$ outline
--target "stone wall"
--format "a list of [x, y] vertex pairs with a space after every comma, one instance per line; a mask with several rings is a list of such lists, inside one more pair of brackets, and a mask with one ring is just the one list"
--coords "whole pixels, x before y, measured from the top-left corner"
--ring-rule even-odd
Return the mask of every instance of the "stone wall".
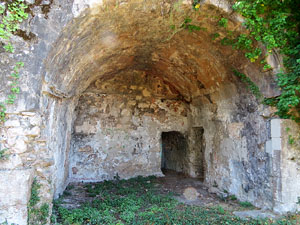
[[242, 200], [251, 202], [258, 207], [267, 208], [272, 207], [271, 173], [270, 168], [270, 158], [266, 152], [265, 147], [265, 143], [268, 138], [268, 127], [269, 119], [265, 118], [260, 115], [264, 110], [264, 106], [258, 104], [254, 97], [244, 92], [243, 84], [227, 84], [221, 88], [218, 92], [206, 97], [199, 98], [196, 106], [192, 107], [193, 120], [192, 125], [204, 128], [205, 152], [204, 152], [206, 168], [205, 177], [205, 181], [212, 187], [217, 187], [221, 190], [225, 190]]
[[161, 170], [161, 135], [163, 131], [174, 131], [187, 132], [189, 123], [188, 122], [189, 106], [185, 103], [176, 99], [177, 95], [171, 92], [170, 88], [164, 84], [161, 80], [156, 77], [149, 77], [144, 73], [140, 71], [134, 71], [130, 73], [121, 73], [112, 80], [98, 80], [89, 87], [82, 95], [79, 100], [76, 110], [77, 114], [72, 137], [72, 152], [70, 156], [70, 181], [100, 181], [114, 178], [117, 174], [120, 178], [128, 178], [140, 175], [162, 175]]

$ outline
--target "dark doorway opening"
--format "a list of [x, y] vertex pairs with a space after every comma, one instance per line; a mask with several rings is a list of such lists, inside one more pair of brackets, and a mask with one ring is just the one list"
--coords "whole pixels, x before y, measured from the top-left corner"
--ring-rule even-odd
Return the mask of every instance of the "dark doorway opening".
[[186, 139], [182, 133], [176, 131], [172, 131], [170, 132], [163, 132], [161, 137], [162, 139], [162, 155], [161, 168], [163, 173], [165, 173], [170, 170], [178, 172], [184, 173], [187, 166], [186, 157], [187, 159], [187, 143]]

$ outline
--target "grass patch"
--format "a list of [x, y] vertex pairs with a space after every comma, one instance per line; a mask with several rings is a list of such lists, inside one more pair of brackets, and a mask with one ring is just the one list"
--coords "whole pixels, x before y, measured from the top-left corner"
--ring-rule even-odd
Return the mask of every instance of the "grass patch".
[[243, 202], [239, 202], [239, 204], [241, 207], [248, 208], [254, 208], [254, 206], [249, 202], [245, 201]]
[[172, 194], [163, 194], [159, 193], [159, 188], [155, 183], [155, 177], [139, 177], [129, 180], [125, 180], [105, 181], [101, 183], [91, 184], [85, 185], [86, 192], [90, 195], [95, 196], [92, 201], [82, 204], [79, 208], [73, 209], [67, 209], [63, 207], [63, 200], [64, 196], [54, 202], [52, 220], [52, 224], [61, 225], [116, 225], [187, 225], [210, 224], [230, 224], [234, 225], [247, 224], [295, 224], [294, 220], [285, 218], [277, 221], [269, 220], [242, 220], [234, 216], [229, 212], [220, 206], [210, 208], [204, 207], [185, 205], [174, 199]]

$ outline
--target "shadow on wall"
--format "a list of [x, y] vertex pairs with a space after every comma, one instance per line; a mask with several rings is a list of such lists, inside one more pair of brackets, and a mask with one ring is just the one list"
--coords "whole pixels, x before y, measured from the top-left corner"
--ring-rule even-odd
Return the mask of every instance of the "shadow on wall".
[[173, 171], [185, 173], [187, 169], [187, 152], [188, 146], [187, 141], [183, 134], [179, 132], [175, 131], [170, 131], [172, 132], [162, 132], [161, 138], [162, 140], [162, 153], [161, 168], [164, 173], [167, 170], [173, 170]]

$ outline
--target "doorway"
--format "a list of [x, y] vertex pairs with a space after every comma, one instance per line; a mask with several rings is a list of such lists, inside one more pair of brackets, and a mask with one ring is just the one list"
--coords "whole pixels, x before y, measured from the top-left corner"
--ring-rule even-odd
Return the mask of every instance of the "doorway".
[[178, 172], [185, 172], [187, 152], [187, 141], [183, 134], [179, 132], [175, 131], [170, 131], [172, 132], [162, 132], [161, 138], [162, 142], [162, 153], [161, 168], [163, 173], [165, 173], [169, 170], [175, 171]]

